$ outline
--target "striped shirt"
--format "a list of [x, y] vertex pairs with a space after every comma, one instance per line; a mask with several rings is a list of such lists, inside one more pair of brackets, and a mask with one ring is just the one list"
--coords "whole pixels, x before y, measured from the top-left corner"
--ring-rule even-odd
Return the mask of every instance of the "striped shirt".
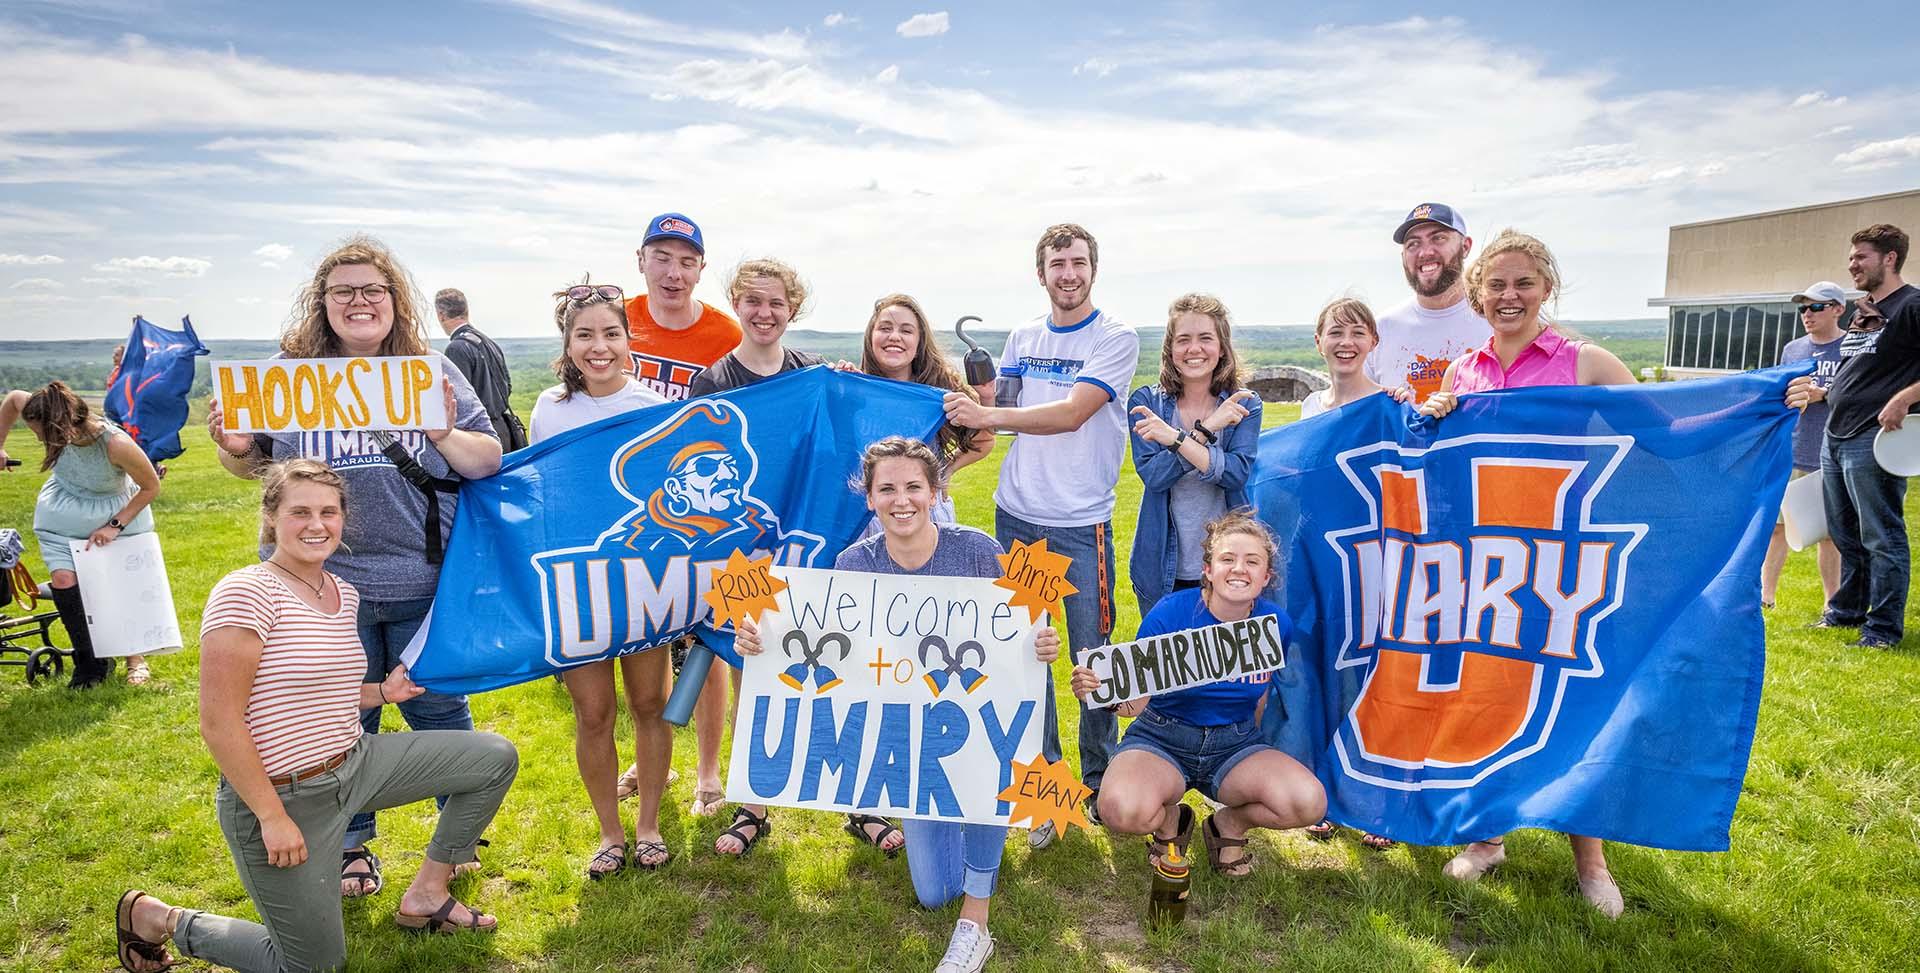
[[357, 632], [358, 590], [335, 576], [341, 603], [338, 612], [328, 615], [302, 601], [272, 569], [260, 563], [234, 571], [219, 582], [207, 598], [200, 638], [219, 628], [232, 627], [253, 631], [262, 641], [262, 650], [245, 711], [246, 723], [268, 776], [278, 776], [317, 765], [346, 751], [361, 738], [359, 692], [367, 674], [367, 663]]

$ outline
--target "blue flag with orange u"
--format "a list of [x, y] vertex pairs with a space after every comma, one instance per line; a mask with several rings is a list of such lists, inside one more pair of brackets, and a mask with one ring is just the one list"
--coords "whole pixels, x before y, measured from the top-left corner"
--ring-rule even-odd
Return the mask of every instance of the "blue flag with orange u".
[[195, 376], [195, 358], [211, 354], [195, 333], [189, 318], [182, 316], [180, 331], [165, 329], [136, 315], [120, 366], [110, 379], [104, 402], [106, 415], [129, 433], [151, 461], [159, 462], [179, 456], [185, 451], [178, 436], [188, 414], [188, 398]]
[[815, 366], [709, 397], [651, 406], [570, 431], [509, 455], [497, 475], [463, 484], [431, 616], [407, 655], [412, 679], [446, 694], [479, 692], [538, 678], [563, 668], [654, 648], [692, 631], [737, 665], [729, 636], [713, 630], [706, 594], [713, 574], [736, 552], [790, 566], [831, 567], [840, 550], [857, 538], [870, 515], [855, 482], [866, 446], [891, 434], [929, 441], [944, 420], [941, 390]]
[[1642, 387], [1541, 387], [1463, 396], [1455, 412], [1436, 423], [1379, 394], [1263, 436], [1249, 494], [1282, 545], [1282, 602], [1299, 626], [1266, 714], [1268, 738], [1312, 767], [1327, 788], [1331, 820], [1419, 845], [1453, 844], [1530, 826], [1678, 850], [1723, 850], [1749, 756], [1763, 678], [1765, 646], [1758, 594], [1760, 567], [1788, 477], [1796, 413], [1782, 405], [1784, 387], [1803, 364], [1717, 379]]

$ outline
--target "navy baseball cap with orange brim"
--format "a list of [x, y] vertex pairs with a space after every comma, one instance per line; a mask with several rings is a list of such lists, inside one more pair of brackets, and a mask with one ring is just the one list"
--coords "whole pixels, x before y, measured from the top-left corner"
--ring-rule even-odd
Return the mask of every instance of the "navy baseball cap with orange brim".
[[704, 244], [700, 229], [691, 219], [680, 213], [665, 213], [654, 218], [649, 225], [647, 233], [642, 242], [642, 247], [663, 239], [679, 239], [689, 244], [704, 257]]
[[1467, 231], [1464, 219], [1449, 205], [1438, 203], [1422, 203], [1412, 209], [1393, 234], [1393, 241], [1397, 244], [1403, 244], [1407, 232], [1413, 227], [1422, 223], [1434, 223], [1448, 227], [1466, 237]]

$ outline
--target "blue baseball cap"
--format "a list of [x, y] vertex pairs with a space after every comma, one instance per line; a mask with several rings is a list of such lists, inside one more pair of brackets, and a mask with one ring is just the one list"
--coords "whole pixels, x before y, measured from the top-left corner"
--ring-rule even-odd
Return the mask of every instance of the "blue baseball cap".
[[683, 214], [675, 213], [667, 213], [655, 217], [651, 222], [642, 243], [643, 247], [658, 240], [671, 238], [681, 240], [688, 243], [703, 256], [705, 251], [701, 231], [695, 223]]
[[1439, 203], [1422, 203], [1411, 210], [1393, 234], [1393, 241], [1397, 244], [1403, 244], [1407, 231], [1417, 224], [1431, 222], [1446, 226], [1466, 237], [1467, 231], [1464, 220], [1452, 207]]

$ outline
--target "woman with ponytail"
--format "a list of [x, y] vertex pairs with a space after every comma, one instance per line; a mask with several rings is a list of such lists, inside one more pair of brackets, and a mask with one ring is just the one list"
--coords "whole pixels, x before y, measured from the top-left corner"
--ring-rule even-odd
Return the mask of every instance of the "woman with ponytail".
[[[113, 662], [94, 655], [70, 545], [78, 540], [99, 547], [126, 535], [154, 530], [149, 506], [161, 488], [155, 468], [129, 435], [103, 417], [98, 416], [64, 383], [56, 380], [37, 392], [13, 391], [0, 401], [0, 446], [22, 418], [46, 450], [40, 470], [50, 472], [35, 503], [34, 528], [51, 580], [52, 596], [72, 643], [75, 663], [70, 688], [87, 688], [103, 682], [112, 672]], [[130, 675], [144, 676], [145, 663], [130, 663]], [[5, 451], [0, 448], [0, 471], [7, 469]]]

